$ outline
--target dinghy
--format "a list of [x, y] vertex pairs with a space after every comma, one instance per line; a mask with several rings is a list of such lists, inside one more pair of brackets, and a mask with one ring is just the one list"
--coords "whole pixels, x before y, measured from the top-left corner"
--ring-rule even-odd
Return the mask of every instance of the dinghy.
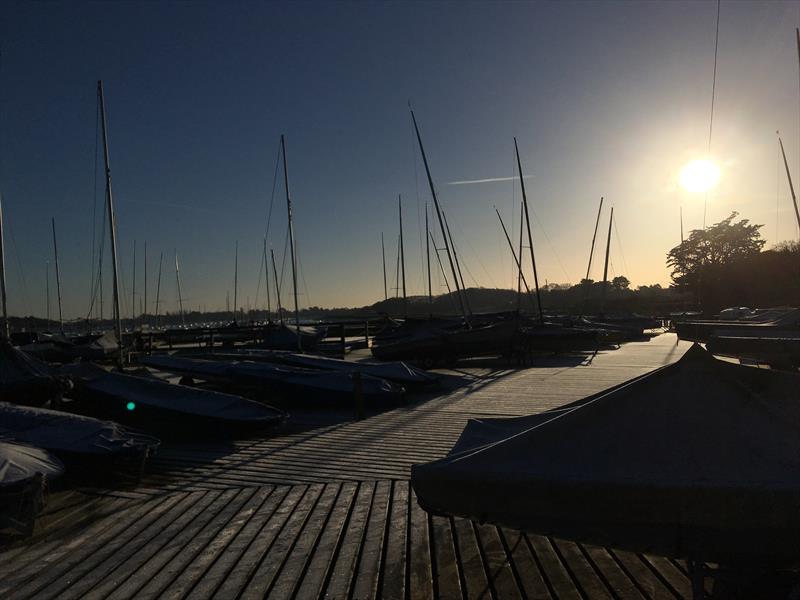
[[0, 401], [33, 406], [45, 406], [57, 404], [64, 392], [70, 388], [69, 380], [53, 375], [45, 364], [29, 356], [6, 341], [0, 341]]
[[107, 418], [167, 437], [176, 437], [213, 434], [218, 437], [260, 431], [277, 426], [285, 419], [285, 413], [269, 406], [239, 396], [170, 383], [162, 380], [107, 371], [99, 367], [87, 364], [66, 366], [63, 371], [69, 374], [75, 383], [71, 408], [81, 413]]
[[66, 466], [70, 477], [81, 479], [91, 479], [99, 475], [120, 474], [141, 476], [147, 458], [159, 447], [159, 439], [132, 431], [116, 423], [49, 409], [26, 407], [0, 402], [0, 438], [9, 439], [44, 449], [56, 455]]
[[[352, 373], [331, 371], [323, 371], [247, 361], [203, 360], [168, 356], [151, 356], [140, 359], [141, 364], [168, 372], [212, 382], [227, 389], [238, 389], [262, 393], [278, 394], [291, 402], [313, 402], [352, 401], [354, 392]], [[402, 399], [404, 389], [383, 379], [365, 376], [361, 380], [363, 396], [371, 401], [395, 403]]]
[[35, 518], [44, 506], [47, 487], [50, 482], [59, 478], [64, 472], [64, 466], [57, 458], [44, 450], [30, 446], [0, 440], [0, 535], [32, 534]]
[[800, 561], [800, 436], [799, 375], [750, 368], [717, 360], [696, 344], [676, 363], [556, 411], [510, 420], [471, 421], [447, 458], [412, 467], [412, 482], [422, 507], [435, 514], [453, 515], [576, 541], [700, 561], [735, 563], [742, 560], [775, 565], [791, 565]]

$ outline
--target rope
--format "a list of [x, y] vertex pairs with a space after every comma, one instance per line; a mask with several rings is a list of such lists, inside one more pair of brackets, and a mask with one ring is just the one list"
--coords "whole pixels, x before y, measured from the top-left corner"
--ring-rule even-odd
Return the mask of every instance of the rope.
[[[710, 159], [711, 144], [712, 140], [713, 124], [715, 96], [717, 68], [720, 14], [721, 0], [717, 0], [716, 27], [715, 38], [714, 61], [712, 83], [712, 89], [710, 115], [708, 143], [707, 154], [707, 159]], [[703, 226], [704, 230], [706, 226], [706, 221], [708, 198], [708, 192], [706, 192], [704, 204]]]

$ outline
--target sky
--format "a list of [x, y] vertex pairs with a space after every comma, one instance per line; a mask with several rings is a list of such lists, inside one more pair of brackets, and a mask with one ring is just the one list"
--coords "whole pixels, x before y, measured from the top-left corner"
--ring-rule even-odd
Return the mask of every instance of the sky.
[[[426, 294], [424, 231], [425, 207], [431, 198], [407, 106], [413, 104], [439, 198], [447, 215], [468, 286], [516, 287], [515, 270], [494, 209], [496, 205], [514, 237], [518, 236], [520, 191], [512, 138], [517, 137], [533, 221], [533, 237], [540, 281], [574, 284], [584, 276], [600, 197], [606, 197], [599, 238], [606, 234], [609, 207], [615, 207], [609, 272], [628, 277], [634, 286], [669, 282], [665, 254], [680, 241], [680, 210], [686, 231], [696, 228], [719, 221], [733, 211], [761, 225], [768, 245], [799, 236], [775, 132], [780, 129], [796, 182], [800, 177], [798, 62], [794, 28], [800, 25], [799, 2], [721, 2], [711, 157], [721, 168], [720, 184], [708, 194], [688, 194], [677, 182], [683, 164], [708, 155], [717, 2], [669, 2], [483, 3], [448, 2], [368, 3], [3, 3], [0, 7], [0, 189], [3, 195], [9, 313], [45, 316], [47, 268], [50, 273], [51, 316], [57, 314], [51, 219], [56, 221], [64, 318], [84, 318], [88, 313], [104, 208], [103, 171], [98, 156], [96, 81], [104, 80], [124, 315], [131, 311], [134, 240], [137, 246], [136, 310], [144, 300], [143, 245], [147, 243], [147, 311], [154, 312], [159, 256], [163, 252], [160, 311], [177, 309], [175, 257], [178, 253], [184, 308], [223, 309], [233, 292], [235, 245], [239, 247], [238, 306], [264, 306], [266, 300], [260, 272], [264, 235], [281, 272], [288, 224], [282, 174], [275, 180], [280, 134], [285, 134], [299, 263], [300, 306], [363, 306], [384, 298], [380, 233], [384, 233], [389, 287], [395, 289], [399, 194], [403, 201], [407, 293]], [[291, 303], [291, 282], [286, 259], [281, 289], [284, 306]], [[104, 274], [106, 313], [111, 292], [107, 239]], [[602, 279], [602, 256], [597, 256], [590, 276]], [[446, 289], [434, 269], [434, 294]]]

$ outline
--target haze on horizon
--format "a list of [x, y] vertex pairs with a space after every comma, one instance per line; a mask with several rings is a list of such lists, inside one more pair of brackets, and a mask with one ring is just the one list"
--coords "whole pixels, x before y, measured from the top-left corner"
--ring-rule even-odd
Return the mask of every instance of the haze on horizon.
[[[3, 195], [10, 315], [45, 315], [45, 263], [52, 260], [51, 217], [56, 218], [65, 318], [85, 317], [89, 307], [93, 226], [98, 237], [103, 209], [102, 169], [96, 170], [96, 80], [105, 84], [124, 297], [122, 316], [129, 316], [133, 242], [138, 241], [137, 292], [143, 291], [141, 251], [148, 242], [148, 312], [153, 312], [159, 252], [165, 252], [161, 310], [177, 310], [173, 251], [179, 254], [185, 307], [222, 309], [233, 288], [234, 244], [239, 243], [239, 306], [254, 305], [280, 134], [285, 132], [301, 275], [300, 306], [363, 306], [384, 298], [379, 238], [384, 231], [390, 286], [394, 285], [398, 193], [403, 195], [408, 293], [424, 294], [424, 206], [431, 201], [407, 106], [413, 102], [436, 185], [466, 270], [468, 286], [516, 287], [515, 270], [493, 208], [497, 206], [512, 231], [517, 232], [520, 194], [511, 138], [518, 137], [529, 200], [536, 216], [533, 233], [541, 282], [576, 283], [583, 278], [600, 195], [615, 215], [610, 274], [627, 276], [634, 285], [670, 283], [665, 254], [680, 241], [679, 211], [682, 206], [685, 232], [702, 225], [705, 193], [689, 193], [678, 184], [682, 167], [707, 156], [717, 2], [442, 3], [59, 4], [5, 3], [0, 10], [0, 189]], [[708, 225], [736, 211], [762, 227], [767, 246], [798, 236], [775, 131], [780, 129], [796, 185], [800, 179], [800, 137], [797, 54], [794, 28], [800, 25], [800, 2], [721, 2], [715, 105], [710, 157], [721, 169], [719, 184], [708, 193]], [[268, 240], [280, 264], [285, 245], [286, 213], [282, 180], [278, 178]], [[286, 273], [281, 297], [288, 306], [291, 282]], [[55, 277], [51, 266], [51, 315], [55, 309]], [[110, 267], [106, 262], [105, 297], [110, 299]], [[592, 277], [600, 279], [602, 264], [596, 259]], [[440, 278], [434, 277], [435, 293], [445, 292]]]

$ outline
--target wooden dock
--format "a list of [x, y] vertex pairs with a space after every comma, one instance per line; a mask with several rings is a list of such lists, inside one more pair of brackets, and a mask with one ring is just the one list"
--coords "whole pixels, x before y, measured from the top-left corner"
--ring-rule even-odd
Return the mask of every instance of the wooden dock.
[[350, 410], [296, 412], [285, 429], [268, 438], [225, 443], [166, 444], [141, 485], [127, 490], [91, 490], [54, 494], [33, 538], [0, 550], [0, 598], [262, 598], [672, 598], [692, 595], [685, 565], [681, 561], [589, 546], [475, 523], [468, 520], [432, 517], [420, 509], [408, 481], [411, 465], [445, 456], [470, 417], [526, 415], [562, 405], [676, 360], [690, 346], [664, 334], [648, 342], [634, 343], [591, 357], [553, 357], [540, 360], [534, 367], [518, 370], [494, 361], [466, 362], [448, 374], [444, 392], [423, 395], [407, 405], [354, 421]]

